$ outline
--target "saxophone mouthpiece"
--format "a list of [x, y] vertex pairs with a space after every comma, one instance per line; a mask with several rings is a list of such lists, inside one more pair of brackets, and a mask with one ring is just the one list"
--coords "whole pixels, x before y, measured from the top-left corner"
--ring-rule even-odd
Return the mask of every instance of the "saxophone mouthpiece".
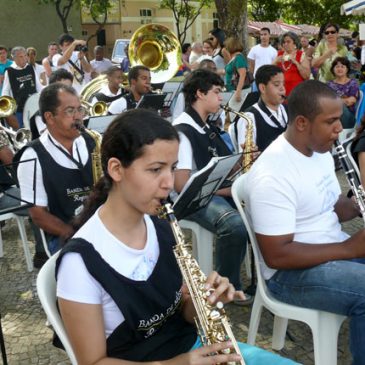
[[72, 128], [74, 128], [80, 131], [81, 132], [85, 131], [85, 126], [81, 123], [75, 122], [77, 123], [73, 123], [72, 126]]

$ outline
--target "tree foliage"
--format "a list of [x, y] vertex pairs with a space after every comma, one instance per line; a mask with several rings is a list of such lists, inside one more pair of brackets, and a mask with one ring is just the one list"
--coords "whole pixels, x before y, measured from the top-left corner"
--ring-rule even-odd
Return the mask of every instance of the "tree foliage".
[[177, 31], [177, 36], [181, 44], [185, 42], [187, 31], [192, 25], [200, 14], [201, 10], [208, 7], [212, 4], [213, 0], [199, 0], [194, 2], [187, 0], [161, 0], [160, 3], [160, 9], [169, 9], [172, 11]]
[[[73, 6], [80, 8], [82, 6], [86, 6], [90, 8], [90, 13], [92, 18], [95, 22], [99, 26], [97, 32], [104, 28], [107, 18], [107, 12], [111, 5], [110, 0], [38, 0], [38, 4], [53, 4], [55, 8], [57, 14], [62, 24], [63, 32], [68, 33], [67, 19]], [[97, 35], [95, 34], [91, 36], [91, 38]]]
[[248, 4], [250, 19], [256, 21], [274, 21], [280, 18], [281, 10], [281, 5], [279, 0], [248, 0]]
[[309, 24], [319, 26], [330, 21], [336, 23], [345, 28], [355, 28], [360, 19], [359, 17], [351, 16], [345, 16], [340, 14], [340, 8], [346, 0], [249, 0], [249, 14], [251, 19], [257, 21], [273, 21], [280, 19], [291, 24]]

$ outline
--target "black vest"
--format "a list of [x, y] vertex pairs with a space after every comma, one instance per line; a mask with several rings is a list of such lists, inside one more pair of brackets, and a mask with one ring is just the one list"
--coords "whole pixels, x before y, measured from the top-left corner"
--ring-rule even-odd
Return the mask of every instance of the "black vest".
[[116, 328], [107, 340], [107, 356], [132, 361], [139, 361], [143, 362], [150, 361], [165, 360], [190, 350], [194, 343], [197, 335], [195, 327], [184, 320], [181, 313], [181, 293], [182, 277], [172, 250], [175, 241], [168, 223], [152, 217], [156, 229], [160, 250], [160, 255], [152, 273], [146, 281], [135, 281], [125, 277], [113, 269], [100, 255], [88, 241], [81, 239], [74, 239], [68, 242], [61, 252], [56, 265], [56, 274], [63, 255], [67, 252], [76, 252], [80, 253], [88, 271], [103, 287], [113, 299], [125, 317], [125, 321]]
[[11, 168], [10, 166], [8, 170], [4, 165], [0, 163], [0, 192], [1, 192], [8, 189], [12, 186], [16, 184], [16, 179], [15, 175], [13, 176], [12, 166]]
[[17, 111], [23, 111], [25, 103], [28, 97], [33, 94], [36, 93], [35, 74], [34, 70], [32, 66], [28, 64], [24, 69], [20, 70], [9, 67], [7, 70], [10, 84], [13, 95], [16, 101], [17, 107]]
[[252, 106], [244, 111], [254, 114], [255, 118], [256, 130], [256, 144], [259, 151], [263, 151], [280, 135], [286, 130], [286, 127], [273, 127], [266, 122], [259, 111], [253, 106]]
[[[212, 157], [219, 156], [219, 157], [231, 155], [232, 153], [223, 140], [220, 136], [220, 132], [218, 128], [212, 125], [209, 126], [211, 131], [210, 135], [209, 133], [202, 134], [198, 132], [195, 128], [185, 123], [182, 123], [175, 126], [176, 129], [186, 135], [190, 142], [193, 150], [193, 156], [198, 170], [202, 169], [208, 164]], [[187, 109], [187, 112], [196, 122], [196, 118], [198, 118], [197, 113], [191, 110], [192, 109]], [[213, 138], [212, 132], [216, 136]]]
[[91, 154], [95, 146], [93, 139], [87, 134], [82, 134], [85, 139], [90, 156], [85, 166], [81, 169], [71, 169], [58, 165], [42, 144], [39, 139], [34, 140], [17, 153], [16, 160], [20, 160], [22, 154], [26, 148], [31, 147], [35, 150], [40, 164], [42, 168], [44, 186], [47, 194], [49, 211], [64, 222], [67, 223], [74, 217], [76, 209], [80, 207], [89, 194], [93, 185]]

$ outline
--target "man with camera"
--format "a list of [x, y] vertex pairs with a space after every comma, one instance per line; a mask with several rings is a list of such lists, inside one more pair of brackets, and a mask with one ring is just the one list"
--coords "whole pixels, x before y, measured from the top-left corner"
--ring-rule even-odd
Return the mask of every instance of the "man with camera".
[[79, 92], [86, 83], [91, 80], [91, 75], [92, 68], [85, 55], [88, 50], [86, 46], [86, 42], [83, 40], [76, 40], [69, 34], [62, 34], [59, 38], [59, 46], [61, 50], [61, 54], [57, 54], [53, 56], [52, 63], [59, 68], [63, 68], [72, 73], [74, 77], [73, 87]]

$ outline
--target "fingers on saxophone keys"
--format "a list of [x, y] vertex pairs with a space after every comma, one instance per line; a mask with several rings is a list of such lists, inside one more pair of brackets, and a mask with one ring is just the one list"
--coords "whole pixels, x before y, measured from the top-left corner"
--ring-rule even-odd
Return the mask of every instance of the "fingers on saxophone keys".
[[237, 362], [243, 359], [240, 354], [232, 353], [223, 353], [227, 350], [233, 348], [233, 345], [231, 341], [221, 343], [217, 343], [203, 348], [203, 352], [202, 354], [206, 356], [204, 359], [204, 364], [225, 364], [231, 362]]

